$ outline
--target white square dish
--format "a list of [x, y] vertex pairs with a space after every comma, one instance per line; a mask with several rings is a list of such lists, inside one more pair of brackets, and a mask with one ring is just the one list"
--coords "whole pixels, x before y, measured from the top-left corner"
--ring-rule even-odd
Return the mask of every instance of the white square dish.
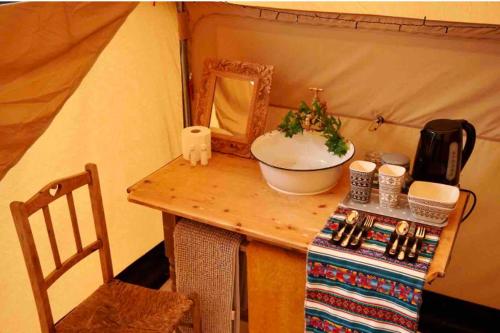
[[459, 195], [459, 191], [458, 187], [443, 184], [420, 181], [414, 181], [410, 187], [408, 194], [408, 198], [411, 203], [411, 201], [423, 205], [453, 209], [458, 201]]

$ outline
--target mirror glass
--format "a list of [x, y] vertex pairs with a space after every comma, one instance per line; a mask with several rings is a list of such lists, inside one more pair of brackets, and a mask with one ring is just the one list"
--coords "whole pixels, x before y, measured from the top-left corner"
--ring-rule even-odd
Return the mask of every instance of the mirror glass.
[[251, 110], [251, 106], [255, 82], [250, 80], [245, 80], [241, 79], [217, 76], [216, 79], [209, 126], [213, 133], [217, 133], [232, 136], [245, 137]]

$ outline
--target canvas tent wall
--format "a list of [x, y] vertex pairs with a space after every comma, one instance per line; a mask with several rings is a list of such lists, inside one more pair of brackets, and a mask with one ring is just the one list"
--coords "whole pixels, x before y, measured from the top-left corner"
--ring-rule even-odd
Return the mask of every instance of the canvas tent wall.
[[[294, 107], [300, 99], [310, 100], [306, 89], [312, 84], [326, 89], [325, 98], [333, 111], [345, 113], [345, 134], [358, 144], [360, 158], [365, 150], [401, 150], [412, 157], [418, 135], [418, 128], [429, 117], [463, 117], [479, 125], [480, 140], [463, 174], [462, 185], [479, 193], [479, 207], [461, 231], [447, 277], [436, 282], [431, 288], [438, 292], [499, 308], [500, 288], [487, 282], [495, 280], [500, 269], [495, 235], [499, 233], [497, 206], [500, 186], [497, 174], [500, 162], [498, 135], [499, 111], [498, 80], [499, 40], [487, 38], [452, 37], [427, 34], [399, 34], [391, 31], [335, 26], [313, 26], [293, 23], [293, 15], [281, 14], [275, 20], [276, 8], [284, 7], [337, 16], [336, 12], [385, 15], [434, 20], [498, 25], [499, 7], [486, 4], [470, 4], [470, 10], [443, 10], [447, 5], [405, 6], [356, 4], [260, 4], [265, 10], [224, 4], [188, 4], [190, 65], [192, 70], [195, 96], [203, 57], [213, 56], [273, 64], [277, 70], [273, 82], [269, 129], [287, 107]], [[25, 199], [49, 180], [79, 171], [86, 162], [93, 161], [99, 166], [115, 272], [119, 271], [162, 239], [161, 218], [156, 212], [126, 203], [126, 187], [179, 154], [182, 106], [178, 30], [175, 3], [145, 3], [137, 6], [119, 28], [112, 19], [107, 21], [117, 32], [99, 56], [97, 50], [80, 85], [68, 99], [45, 132], [0, 182], [0, 253], [2, 269], [0, 273], [0, 323], [4, 332], [38, 332], [36, 311], [16, 234], [8, 208], [9, 201]], [[68, 311], [100, 283], [97, 261], [95, 257], [51, 289], [56, 319]], [[59, 236], [69, 232], [65, 207], [54, 207], [53, 217], [62, 257], [73, 252], [73, 241]], [[392, 103], [390, 75], [405, 79], [401, 71], [419, 84], [423, 90], [419, 96], [410, 96], [405, 85], [395, 86], [400, 103]], [[8, 32], [0, 34], [0, 45], [13, 47], [20, 42], [12, 25], [5, 25], [5, 6], [0, 6], [0, 26]], [[370, 121], [357, 118], [371, 119], [376, 110], [404, 125], [384, 125], [375, 134], [367, 131]], [[34, 230], [44, 261], [50, 264], [49, 245], [40, 220], [34, 220]], [[453, 90], [442, 83], [429, 90], [425, 82], [439, 83], [442, 76], [447, 79], [460, 77], [460, 84], [452, 82]], [[427, 51], [419, 72], [416, 58], [411, 51]], [[91, 212], [77, 205], [79, 217], [84, 222]], [[410, 53], [406, 67], [396, 55], [402, 51]], [[8, 19], [12, 22], [27, 20], [26, 11]], [[92, 229], [88, 226], [82, 230], [84, 240], [92, 238]], [[27, 44], [35, 43], [40, 36], [34, 28]], [[7, 104], [0, 98], [0, 127]], [[430, 61], [434, 53], [444, 55], [436, 66]], [[40, 11], [50, 4], [16, 4], [7, 6], [39, 6]], [[388, 74], [381, 75], [376, 66], [381, 60]], [[45, 83], [60, 75], [60, 70], [52, 70]], [[320, 57], [310, 51], [319, 44], [323, 44]], [[56, 32], [73, 33], [64, 23]], [[19, 60], [32, 52], [26, 47], [18, 55]], [[460, 62], [461, 46], [465, 57], [473, 62]], [[85, 193], [79, 193], [75, 200], [85, 202]], [[0, 64], [9, 69], [9, 63], [1, 63], [5, 53], [0, 52]], [[123, 10], [116, 18], [125, 18], [128, 8]], [[496, 36], [497, 32], [488, 27], [485, 33]], [[374, 99], [367, 94], [367, 89], [372, 89]], [[447, 62], [453, 60], [453, 72]], [[71, 284], [72, 279], [78, 279], [78, 285]], [[405, 101], [408, 95], [415, 104]], [[432, 93], [426, 99], [423, 91]], [[303, 47], [296, 52], [298, 42]], [[6, 80], [1, 71], [0, 80]], [[453, 13], [464, 16], [448, 16]]]
[[[161, 215], [151, 210], [130, 204], [126, 199], [126, 188], [149, 172], [157, 169], [180, 153], [180, 131], [182, 127], [182, 108], [179, 48], [175, 4], [144, 3], [137, 5], [110, 41], [73, 94], [67, 101], [44, 133], [0, 182], [0, 310], [0, 332], [32, 333], [40, 331], [36, 309], [26, 269], [8, 205], [12, 200], [25, 200], [49, 181], [82, 171], [85, 163], [94, 162], [98, 165], [109, 234], [114, 271], [118, 273], [162, 240]], [[84, 299], [102, 282], [98, 256], [93, 255], [73, 269], [49, 290], [56, 320]], [[67, 207], [63, 202], [50, 208], [62, 260], [74, 252], [75, 248]], [[92, 215], [88, 205], [88, 195], [85, 191], [75, 192], [75, 201], [83, 242], [91, 242], [95, 236], [90, 219]], [[32, 226], [45, 273], [52, 269], [53, 261], [42, 216], [33, 216]], [[18, 43], [13, 35], [14, 25], [0, 34], [0, 59], [4, 54], [4, 47], [12, 41]], [[65, 4], [42, 4], [27, 3], [7, 6], [61, 6]], [[61, 34], [71, 34], [63, 24], [57, 27]], [[108, 4], [85, 4], [109, 9]], [[3, 102], [0, 106], [0, 119], [6, 110]], [[0, 18], [7, 7], [0, 5]], [[33, 43], [39, 37], [33, 28]], [[25, 11], [17, 20], [23, 23]], [[60, 75], [59, 69], [51, 74]], [[27, 49], [18, 54], [23, 57]]]
[[0, 120], [0, 134], [3, 139], [0, 143], [0, 179], [21, 157], [29, 146], [40, 136], [92, 66], [100, 52], [112, 38], [127, 16], [134, 8], [136, 4], [107, 4], [99, 6], [75, 3], [75, 4], [16, 4], [4, 6], [0, 14], [0, 26], [2, 38], [2, 55], [0, 59], [0, 100], [2, 104], [2, 116]]

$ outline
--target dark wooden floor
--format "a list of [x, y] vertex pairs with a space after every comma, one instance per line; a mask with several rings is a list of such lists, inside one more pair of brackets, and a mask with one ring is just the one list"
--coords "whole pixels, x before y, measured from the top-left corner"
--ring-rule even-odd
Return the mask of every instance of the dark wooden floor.
[[[500, 332], [500, 310], [495, 309], [464, 301], [428, 291], [424, 291], [419, 330], [424, 333], [441, 333], [462, 332], [467, 333]], [[160, 243], [120, 273], [117, 278], [126, 282], [154, 289], [160, 288], [168, 279], [168, 262], [164, 254], [164, 248], [163, 243]]]
[[161, 242], [117, 275], [116, 278], [125, 282], [153, 289], [158, 289], [167, 281], [169, 276], [168, 267], [168, 261], [165, 254], [164, 242]]

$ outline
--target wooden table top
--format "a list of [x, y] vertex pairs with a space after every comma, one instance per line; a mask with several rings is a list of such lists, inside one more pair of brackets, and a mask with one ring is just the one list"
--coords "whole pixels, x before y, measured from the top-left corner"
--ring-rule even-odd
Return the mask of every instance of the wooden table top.
[[[343, 176], [335, 188], [326, 193], [312, 196], [296, 196], [282, 194], [269, 188], [261, 175], [257, 161], [214, 152], [208, 166], [200, 166], [192, 167], [189, 162], [179, 157], [127, 189], [129, 201], [220, 228], [234, 231], [256, 240], [305, 253], [309, 245], [349, 190], [348, 171], [344, 169]], [[458, 230], [462, 214], [468, 197], [462, 192], [456, 210], [450, 215], [449, 224], [443, 229], [440, 241], [426, 279], [428, 283], [438, 276], [444, 276], [445, 271]]]

